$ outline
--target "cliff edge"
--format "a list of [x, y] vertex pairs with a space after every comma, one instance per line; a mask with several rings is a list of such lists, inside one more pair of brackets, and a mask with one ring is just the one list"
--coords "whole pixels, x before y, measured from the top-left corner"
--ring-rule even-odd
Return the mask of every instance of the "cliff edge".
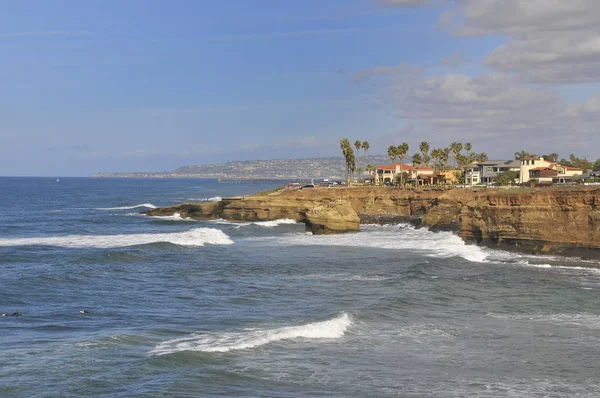
[[547, 188], [536, 190], [461, 189], [443, 190], [407, 190], [379, 187], [358, 187], [354, 188], [320, 188], [300, 190], [286, 190], [277, 195], [254, 195], [241, 198], [232, 198], [217, 202], [188, 203], [176, 206], [149, 210], [146, 214], [158, 216], [179, 213], [183, 216], [199, 220], [223, 218], [232, 221], [266, 221], [287, 218], [306, 223], [308, 230], [314, 233], [336, 233], [358, 230], [358, 222], [369, 223], [407, 222], [428, 227], [433, 230], [454, 230], [467, 242], [518, 249], [526, 252], [600, 257], [600, 188], [583, 187]]

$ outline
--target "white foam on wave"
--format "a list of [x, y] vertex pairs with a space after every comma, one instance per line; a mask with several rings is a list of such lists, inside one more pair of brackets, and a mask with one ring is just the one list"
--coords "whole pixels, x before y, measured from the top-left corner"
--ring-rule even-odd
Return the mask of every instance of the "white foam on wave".
[[96, 210], [110, 211], [111, 210], [130, 210], [143, 207], [148, 208], [154, 209], [157, 207], [156, 206], [150, 203], [143, 203], [145, 204], [141, 204], [130, 206], [113, 207], [107, 208], [96, 208]]
[[262, 240], [267, 244], [271, 241], [277, 245], [281, 244], [290, 245], [307, 245], [365, 247], [383, 249], [410, 250], [418, 250], [429, 256], [436, 257], [450, 257], [459, 256], [473, 262], [485, 262], [489, 254], [486, 249], [478, 246], [465, 244], [459, 236], [449, 232], [432, 232], [425, 228], [416, 229], [407, 225], [381, 226], [366, 225], [361, 227], [362, 231], [354, 234], [325, 235], [289, 234], [278, 237], [264, 237], [255, 239]]
[[247, 330], [243, 332], [225, 333], [209, 333], [205, 334], [195, 333], [188, 337], [170, 340], [160, 343], [152, 350], [150, 354], [159, 355], [170, 354], [183, 351], [212, 352], [227, 352], [235, 350], [242, 350], [257, 347], [278, 341], [302, 338], [311, 339], [336, 339], [341, 338], [352, 323], [351, 317], [347, 314], [343, 314], [330, 320], [298, 326], [285, 327], [267, 330]]
[[197, 228], [187, 231], [181, 232], [146, 234], [128, 234], [106, 235], [75, 235], [48, 237], [20, 238], [0, 239], [0, 246], [30, 246], [34, 245], [53, 246], [72, 248], [111, 248], [132, 246], [164, 242], [184, 246], [202, 246], [206, 244], [221, 245], [233, 244], [233, 241], [221, 230], [210, 228]]
[[188, 217], [182, 217], [181, 214], [176, 212], [172, 215], [168, 216], [150, 216], [149, 218], [157, 219], [161, 220], [178, 221], [196, 221]]
[[210, 221], [217, 224], [232, 225], [238, 227], [242, 227], [252, 225], [258, 226], [260, 227], [271, 228], [283, 225], [298, 224], [294, 219], [281, 219], [269, 221], [245, 222], [233, 222], [222, 219]]
[[266, 221], [256, 222], [252, 222], [251, 224], [263, 227], [270, 228], [280, 226], [280, 225], [297, 224], [297, 222], [293, 219], [278, 219], [280, 220]]
[[188, 201], [195, 202], [217, 202], [222, 201], [222, 197], [218, 196], [214, 196], [216, 197], [204, 198], [189, 198]]

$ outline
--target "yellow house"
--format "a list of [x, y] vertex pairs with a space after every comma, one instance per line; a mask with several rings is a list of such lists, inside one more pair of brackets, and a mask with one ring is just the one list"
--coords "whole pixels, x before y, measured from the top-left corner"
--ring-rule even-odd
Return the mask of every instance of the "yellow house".
[[529, 157], [521, 159], [520, 173], [519, 180], [521, 184], [529, 181], [533, 177], [530, 177], [530, 171], [533, 169], [539, 170], [543, 168], [553, 169], [555, 165], [554, 163], [547, 161], [542, 158]]
[[523, 183], [527, 182], [533, 179], [539, 182], [563, 182], [572, 181], [574, 176], [583, 174], [584, 170], [582, 169], [569, 166], [564, 166], [539, 158], [521, 158], [520, 175], [520, 182]]

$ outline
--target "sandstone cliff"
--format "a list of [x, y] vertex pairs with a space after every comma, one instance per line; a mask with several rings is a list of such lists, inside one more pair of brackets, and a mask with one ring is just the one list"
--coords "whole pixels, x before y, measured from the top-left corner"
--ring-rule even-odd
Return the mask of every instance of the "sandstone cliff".
[[406, 221], [424, 225], [432, 229], [455, 229], [465, 241], [489, 245], [504, 245], [531, 252], [560, 253], [600, 257], [600, 189], [541, 189], [535, 192], [517, 191], [457, 189], [445, 191], [423, 190], [404, 190], [376, 187], [355, 188], [290, 190], [277, 195], [256, 195], [235, 199], [226, 199], [221, 202], [193, 203], [147, 211], [152, 215], [168, 215], [177, 212], [183, 216], [198, 219], [223, 218], [233, 221], [261, 221], [290, 218], [307, 224], [307, 230], [319, 233], [333, 233], [357, 230], [357, 214], [362, 222], [395, 222]]

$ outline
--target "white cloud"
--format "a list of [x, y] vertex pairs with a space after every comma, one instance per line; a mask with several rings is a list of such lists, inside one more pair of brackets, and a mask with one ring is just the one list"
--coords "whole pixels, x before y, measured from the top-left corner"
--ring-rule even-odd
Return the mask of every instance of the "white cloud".
[[[397, 116], [415, 127], [415, 135], [427, 138], [442, 145], [455, 140], [471, 140], [479, 148], [489, 151], [500, 151], [511, 153], [522, 148], [536, 148], [537, 152], [552, 151], [575, 151], [600, 145], [600, 97], [591, 98], [582, 104], [568, 105], [554, 88], [562, 84], [585, 82], [600, 82], [600, 0], [456, 0], [424, 1], [380, 0], [381, 5], [416, 6], [441, 4], [450, 5], [439, 17], [439, 25], [460, 36], [490, 35], [507, 38], [505, 43], [486, 55], [483, 62], [495, 72], [479, 77], [456, 74], [408, 79], [397, 82], [387, 78], [388, 89], [384, 106], [392, 106]], [[450, 67], [461, 64], [460, 53], [439, 61], [441, 65]], [[364, 73], [358, 77], [386, 74]]]
[[[439, 18], [439, 24], [458, 35], [466, 36], [483, 35], [507, 35], [510, 41], [498, 48], [487, 57], [484, 62], [498, 72], [508, 72], [516, 74], [525, 81], [540, 83], [566, 83], [600, 81], [600, 0], [446, 0], [443, 4], [452, 4], [450, 8], [443, 12]], [[380, 0], [381, 5], [392, 5], [419, 6], [435, 2], [412, 0]]]
[[528, 37], [524, 39], [516, 39], [498, 48], [486, 57], [485, 64], [499, 71], [517, 73], [522, 78], [531, 82], [554, 83], [589, 82], [600, 81], [600, 35], [590, 32], [547, 32], [540, 36]]
[[448, 20], [449, 15], [459, 17], [452, 19], [458, 33], [467, 34], [500, 34], [519, 35], [552, 31], [597, 30], [600, 23], [600, 3], [596, 0], [459, 0], [457, 9], [446, 12], [443, 19]]
[[600, 81], [600, 1], [596, 0], [460, 0], [455, 7], [443, 13], [439, 20], [440, 24], [448, 27], [460, 35], [508, 35], [510, 39], [486, 57], [484, 63], [497, 71], [515, 73], [528, 82], [561, 83]]
[[[586, 138], [589, 133], [589, 126], [578, 123], [578, 116], [574, 110], [569, 113], [565, 104], [558, 94], [543, 88], [524, 84], [507, 74], [494, 73], [483, 77], [474, 77], [458, 74], [449, 74], [421, 79], [392, 85], [387, 94], [387, 106], [392, 106], [398, 117], [415, 125], [415, 137], [427, 137], [432, 140], [433, 145], [446, 145], [450, 142], [468, 140], [472, 141], [478, 151], [510, 153], [523, 147], [534, 148], [541, 150], [556, 150], [557, 145], [565, 147]], [[600, 106], [600, 99], [586, 104], [585, 108], [594, 110]]]
[[464, 60], [464, 56], [462, 53], [458, 52], [440, 60], [440, 65], [445, 66], [451, 68], [455, 68], [459, 67], [463, 64]]

